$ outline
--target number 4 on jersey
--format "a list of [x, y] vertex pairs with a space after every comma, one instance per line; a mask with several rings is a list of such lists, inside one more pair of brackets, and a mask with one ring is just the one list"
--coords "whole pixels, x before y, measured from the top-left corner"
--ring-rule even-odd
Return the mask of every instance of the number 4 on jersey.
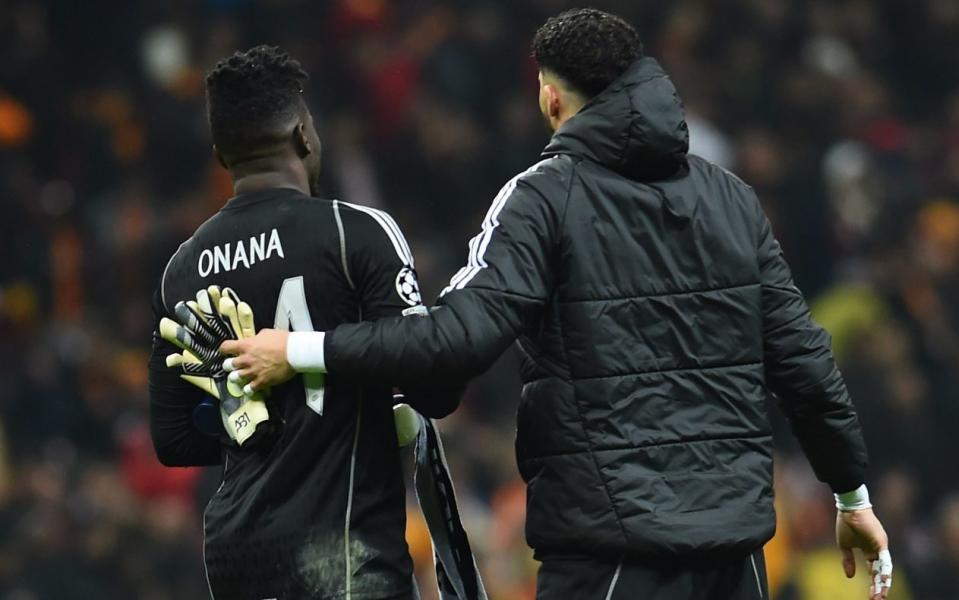
[[[307, 303], [303, 275], [285, 279], [282, 285], [277, 302], [274, 328], [288, 331], [309, 332], [314, 331]], [[325, 375], [320, 373], [303, 373], [303, 380], [307, 406], [318, 415], [322, 415], [324, 407], [324, 395]]]

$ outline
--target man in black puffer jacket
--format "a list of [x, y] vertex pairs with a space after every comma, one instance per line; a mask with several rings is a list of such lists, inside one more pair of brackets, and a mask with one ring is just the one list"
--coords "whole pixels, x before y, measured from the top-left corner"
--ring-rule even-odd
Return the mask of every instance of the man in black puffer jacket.
[[469, 263], [454, 276], [430, 315], [345, 325], [325, 334], [263, 331], [255, 340], [225, 346], [254, 389], [271, 385], [297, 371], [324, 370], [349, 377], [380, 378], [395, 384], [462, 380], [483, 372], [516, 339], [525, 355], [516, 447], [521, 472], [528, 485], [527, 538], [543, 565], [539, 578], [539, 599], [767, 598], [761, 547], [774, 533], [771, 432], [766, 410], [767, 388], [776, 394], [817, 475], [837, 493], [839, 541], [847, 574], [855, 567], [850, 548], [861, 547], [878, 573], [870, 598], [886, 597], [891, 569], [885, 534], [869, 507], [865, 486], [866, 452], [855, 411], [831, 352], [829, 335], [813, 321], [753, 190], [736, 176], [688, 152], [688, 135], [682, 104], [670, 79], [654, 59], [643, 56], [636, 30], [617, 17], [596, 10], [576, 10], [551, 18], [536, 35], [533, 50], [541, 70], [540, 108], [556, 131], [539, 163], [507, 183], [492, 204], [479, 235], [469, 243]]

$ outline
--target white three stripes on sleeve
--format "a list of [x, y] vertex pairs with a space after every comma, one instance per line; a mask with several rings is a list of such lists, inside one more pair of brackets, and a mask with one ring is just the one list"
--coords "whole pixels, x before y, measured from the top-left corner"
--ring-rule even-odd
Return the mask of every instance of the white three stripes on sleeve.
[[483, 222], [481, 232], [470, 241], [468, 262], [467, 266], [462, 268], [451, 280], [449, 286], [443, 290], [442, 295], [454, 289], [461, 289], [469, 283], [482, 268], [489, 267], [484, 258], [485, 252], [494, 231], [499, 224], [498, 218], [506, 204], [508, 199], [516, 187], [517, 176], [504, 186], [494, 200]]
[[483, 221], [481, 232], [469, 241], [469, 250], [468, 263], [455, 274], [447, 287], [443, 289], [440, 295], [444, 295], [453, 290], [463, 289], [482, 269], [489, 267], [484, 257], [494, 232], [499, 225], [499, 217], [516, 188], [518, 181], [525, 175], [533, 171], [546, 161], [541, 161], [508, 181], [494, 199]]
[[410, 268], [414, 268], [414, 261], [412, 253], [408, 244], [400, 229], [393, 218], [386, 212], [364, 206], [343, 202], [338, 203], [369, 215], [380, 225], [391, 241], [397, 254], [403, 263]]

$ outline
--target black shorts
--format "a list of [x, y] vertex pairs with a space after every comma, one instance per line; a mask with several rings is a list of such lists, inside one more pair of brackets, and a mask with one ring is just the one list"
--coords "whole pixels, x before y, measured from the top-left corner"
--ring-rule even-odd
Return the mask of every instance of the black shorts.
[[648, 562], [629, 560], [614, 562], [590, 559], [564, 558], [544, 560], [539, 571], [537, 583], [537, 600], [769, 600], [763, 553], [761, 549], [749, 555], [688, 562], [678, 560], [655, 564]]

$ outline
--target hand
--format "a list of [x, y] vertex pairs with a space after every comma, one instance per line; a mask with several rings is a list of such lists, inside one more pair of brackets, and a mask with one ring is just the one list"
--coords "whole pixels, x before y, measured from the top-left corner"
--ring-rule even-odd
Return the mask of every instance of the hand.
[[836, 527], [837, 542], [842, 553], [843, 568], [846, 576], [851, 579], [855, 574], [856, 567], [853, 549], [858, 548], [862, 551], [873, 573], [873, 579], [869, 594], [869, 600], [886, 600], [892, 581], [892, 562], [888, 547], [888, 537], [882, 525], [870, 508], [861, 510], [838, 513]]
[[235, 357], [226, 359], [223, 364], [224, 370], [238, 372], [230, 376], [250, 382], [244, 387], [244, 392], [248, 394], [283, 383], [294, 376], [295, 372], [287, 360], [286, 349], [289, 332], [281, 330], [262, 329], [254, 337], [242, 340], [230, 340], [223, 342], [219, 349], [221, 354]]
[[244, 394], [239, 381], [229, 379], [222, 367], [222, 359], [217, 350], [225, 339], [252, 337], [254, 333], [254, 321], [252, 309], [247, 303], [241, 301], [231, 289], [212, 286], [197, 292], [196, 300], [178, 302], [174, 308], [174, 320], [164, 317], [159, 324], [159, 334], [183, 351], [167, 356], [166, 362], [169, 367], [181, 369], [183, 379], [199, 387], [219, 400], [219, 408], [226, 433], [239, 445], [257, 445], [272, 440], [278, 429], [277, 424], [270, 421], [268, 409], [261, 394]]

